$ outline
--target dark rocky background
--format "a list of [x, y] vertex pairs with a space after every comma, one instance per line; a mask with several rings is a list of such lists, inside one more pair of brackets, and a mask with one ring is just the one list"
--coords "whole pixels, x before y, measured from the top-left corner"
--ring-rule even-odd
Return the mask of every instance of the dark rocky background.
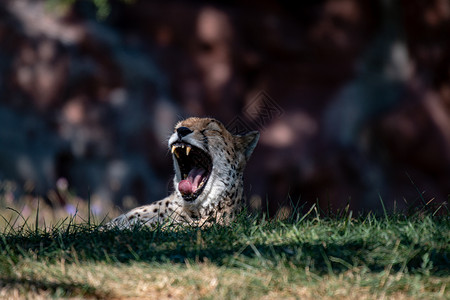
[[319, 203], [323, 208], [343, 208], [348, 202], [353, 210], [380, 210], [380, 196], [387, 208], [411, 208], [424, 202], [440, 203], [448, 201], [450, 192], [450, 0], [383, 1], [329, 0], [292, 2], [286, 1], [97, 1], [104, 4], [100, 9], [89, 1], [68, 1], [2, 0], [0, 4], [0, 182], [16, 182], [13, 196], [18, 199], [21, 194], [42, 195], [48, 202], [64, 204], [65, 198], [54, 192], [65, 188], [84, 199], [91, 197], [98, 202], [129, 206], [152, 202], [170, 193], [172, 166], [166, 143], [175, 121], [188, 116], [214, 116], [235, 131], [257, 129], [261, 131], [260, 142], [249, 164], [246, 176], [249, 200], [252, 207], [267, 210], [272, 214], [289, 212], [292, 205]]

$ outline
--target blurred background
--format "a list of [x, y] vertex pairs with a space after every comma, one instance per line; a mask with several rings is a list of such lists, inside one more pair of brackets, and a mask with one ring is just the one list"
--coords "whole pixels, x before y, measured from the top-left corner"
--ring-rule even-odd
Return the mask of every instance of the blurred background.
[[448, 202], [450, 191], [450, 0], [361, 1], [353, 0], [287, 1], [164, 1], [2, 0], [0, 4], [0, 203], [3, 208], [17, 205], [25, 217], [39, 204], [72, 215], [89, 199], [92, 213], [100, 216], [117, 214], [113, 208], [126, 209], [157, 200], [171, 193], [172, 161], [167, 149], [167, 139], [177, 121], [187, 116], [213, 116], [235, 131], [260, 130], [261, 138], [246, 171], [246, 184], [249, 204], [253, 209], [267, 211], [273, 216], [289, 214], [293, 207], [317, 203], [324, 209], [341, 209], [347, 205], [355, 211], [380, 211], [382, 201], [388, 210], [409, 208], [429, 203]]

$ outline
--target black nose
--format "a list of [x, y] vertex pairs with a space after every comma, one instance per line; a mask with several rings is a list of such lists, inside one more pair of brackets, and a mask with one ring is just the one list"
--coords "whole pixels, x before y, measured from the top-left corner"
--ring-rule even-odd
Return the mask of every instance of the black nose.
[[178, 128], [177, 129], [177, 133], [179, 137], [180, 138], [181, 138], [193, 132], [192, 130], [186, 127], [180, 127]]

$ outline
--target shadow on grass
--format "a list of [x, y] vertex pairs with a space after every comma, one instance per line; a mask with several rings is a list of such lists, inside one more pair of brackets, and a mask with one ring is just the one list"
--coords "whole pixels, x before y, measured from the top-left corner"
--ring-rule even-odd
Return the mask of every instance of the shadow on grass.
[[242, 238], [231, 227], [216, 227], [204, 230], [192, 229], [177, 231], [152, 230], [148, 229], [125, 231], [113, 230], [109, 231], [89, 230], [82, 230], [71, 232], [34, 233], [27, 235], [15, 235], [3, 236], [0, 240], [0, 250], [9, 257], [12, 262], [17, 262], [25, 255], [32, 255], [39, 260], [55, 261], [63, 257], [66, 262], [101, 261], [109, 263], [149, 262], [166, 263], [166, 262], [184, 264], [188, 261], [206, 261], [220, 266], [253, 267], [272, 267], [281, 264], [305, 268], [321, 273], [340, 273], [356, 267], [365, 267], [372, 271], [381, 271], [387, 268], [394, 270], [408, 270], [408, 272], [430, 272], [436, 276], [447, 276], [449, 270], [450, 254], [447, 246], [432, 241], [422, 242], [415, 242], [406, 237], [388, 242], [375, 238], [367, 240], [347, 238], [338, 242], [331, 239], [324, 239], [313, 242], [263, 243], [252, 243]]
[[95, 288], [86, 284], [64, 283], [59, 282], [57, 283], [44, 280], [33, 280], [22, 278], [17, 278], [13, 276], [9, 276], [0, 275], [0, 288], [3, 289], [18, 290], [19, 292], [26, 291], [31, 291], [47, 293], [61, 297], [77, 297], [81, 296], [89, 298], [104, 299], [112, 296], [107, 293], [101, 292]]

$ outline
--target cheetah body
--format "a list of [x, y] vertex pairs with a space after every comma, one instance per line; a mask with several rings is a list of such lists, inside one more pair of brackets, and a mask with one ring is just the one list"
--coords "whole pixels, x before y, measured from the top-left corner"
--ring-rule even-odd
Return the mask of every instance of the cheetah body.
[[247, 162], [259, 138], [259, 132], [251, 132], [245, 135], [232, 135], [221, 122], [211, 118], [198, 118], [194, 117], [181, 121], [176, 124], [174, 132], [169, 139], [168, 146], [172, 153], [175, 173], [173, 180], [174, 192], [167, 197], [154, 203], [136, 208], [114, 219], [106, 225], [110, 227], [129, 228], [138, 224], [153, 225], [159, 223], [198, 224], [206, 224], [216, 222], [230, 222], [236, 213], [241, 210], [245, 202], [243, 188], [243, 172]]

